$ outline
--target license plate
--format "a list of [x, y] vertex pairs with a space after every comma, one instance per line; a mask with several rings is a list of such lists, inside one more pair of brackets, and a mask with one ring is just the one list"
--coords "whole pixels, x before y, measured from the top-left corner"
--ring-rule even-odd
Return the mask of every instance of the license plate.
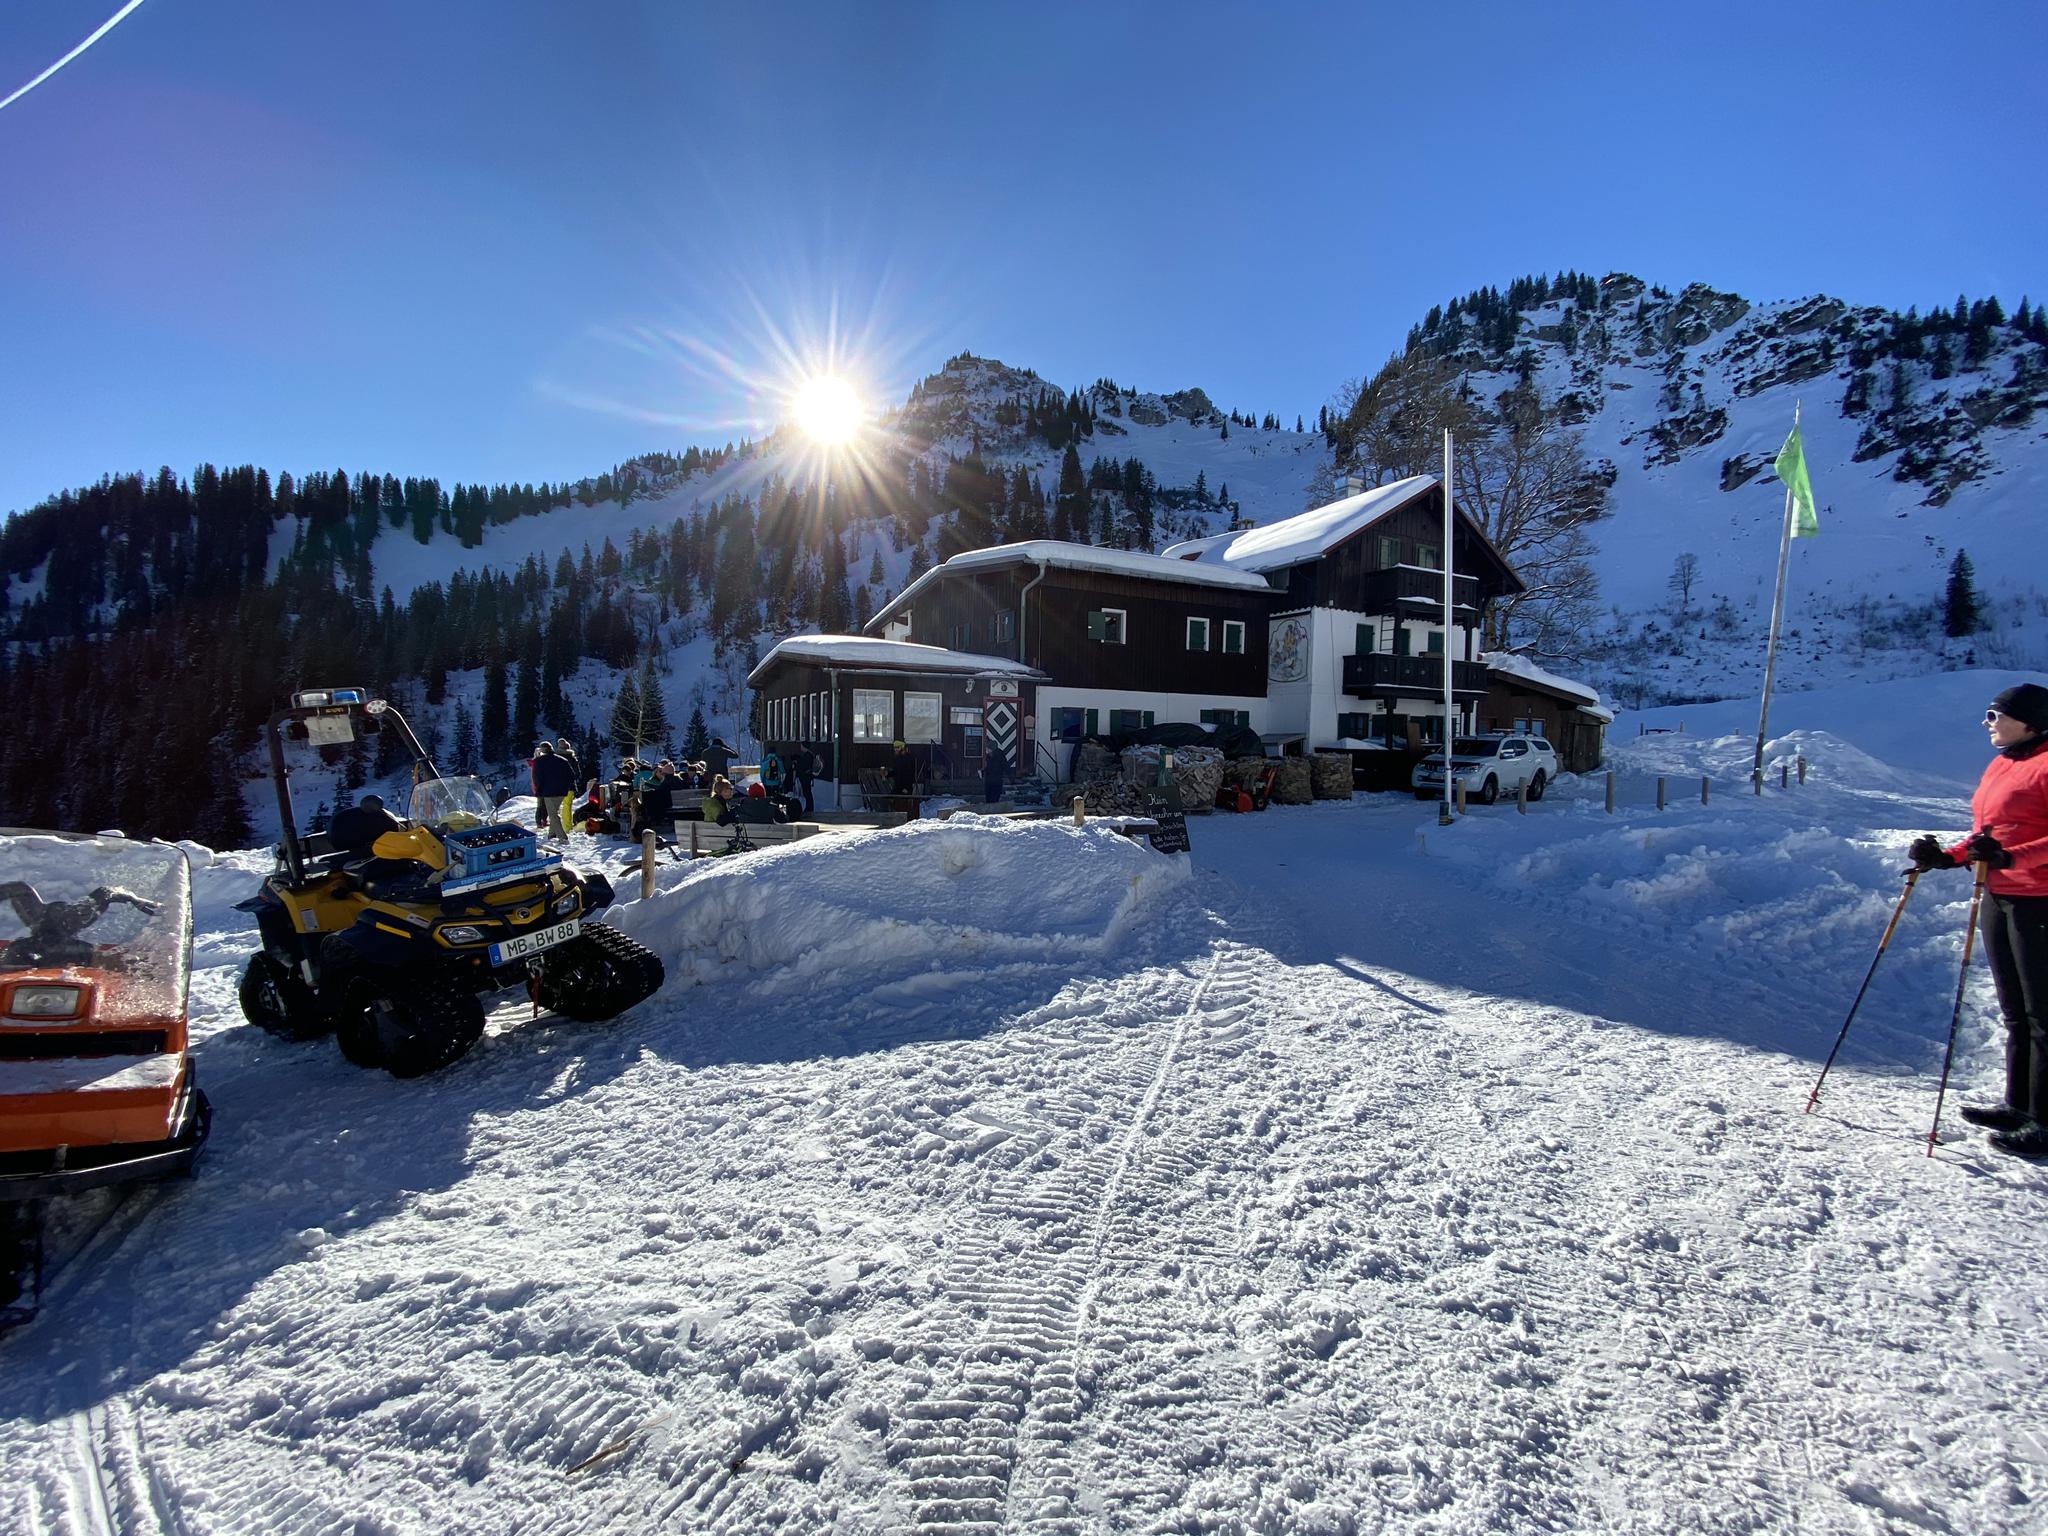
[[491, 945], [488, 952], [491, 963], [495, 966], [553, 947], [575, 937], [582, 926], [579, 918]]

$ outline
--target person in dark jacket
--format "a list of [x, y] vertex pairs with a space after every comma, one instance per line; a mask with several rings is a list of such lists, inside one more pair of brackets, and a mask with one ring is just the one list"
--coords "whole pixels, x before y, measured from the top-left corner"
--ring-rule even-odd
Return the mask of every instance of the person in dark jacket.
[[906, 742], [898, 739], [894, 744], [894, 754], [890, 770], [892, 789], [897, 794], [911, 794], [914, 790], [917, 770], [915, 760]]
[[1986, 769], [1971, 803], [1974, 834], [1945, 848], [1933, 833], [1915, 840], [1909, 852], [1919, 870], [1949, 869], [1981, 863], [1989, 867], [1979, 929], [2006, 1026], [2006, 1088], [2002, 1104], [1965, 1104], [1960, 1112], [1968, 1122], [1992, 1129], [1991, 1144], [2001, 1151], [2030, 1158], [2048, 1157], [2048, 688], [2029, 683], [2003, 691], [1992, 702], [1984, 721], [1997, 754]]
[[994, 804], [1002, 799], [1008, 764], [1007, 758], [1001, 750], [992, 748], [985, 761], [983, 777], [984, 781], [985, 803]]
[[543, 836], [558, 832], [562, 838], [568, 837], [567, 803], [576, 786], [575, 774], [565, 759], [558, 755], [551, 744], [543, 741], [536, 748], [532, 764], [532, 781], [536, 802], [537, 825]]
[[722, 738], [715, 738], [705, 752], [704, 762], [707, 770], [715, 782], [716, 778], [728, 775], [737, 754]]
[[674, 765], [669, 759], [663, 759], [656, 765], [653, 781], [639, 792], [637, 815], [632, 827], [632, 835], [637, 839], [647, 830], [653, 829], [660, 838], [672, 836], [676, 813], [673, 797], [679, 784]]
[[802, 803], [803, 815], [815, 815], [814, 784], [818, 768], [819, 757], [809, 742], [798, 743], [792, 754], [792, 765], [795, 784]]

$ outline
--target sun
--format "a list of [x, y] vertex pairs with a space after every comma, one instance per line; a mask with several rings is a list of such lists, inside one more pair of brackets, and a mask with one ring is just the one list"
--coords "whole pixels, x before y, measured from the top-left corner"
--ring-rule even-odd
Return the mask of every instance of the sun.
[[858, 394], [845, 379], [834, 375], [819, 375], [809, 379], [798, 388], [793, 397], [792, 406], [797, 423], [810, 438], [823, 445], [832, 446], [846, 443], [857, 433], [862, 424], [864, 413]]

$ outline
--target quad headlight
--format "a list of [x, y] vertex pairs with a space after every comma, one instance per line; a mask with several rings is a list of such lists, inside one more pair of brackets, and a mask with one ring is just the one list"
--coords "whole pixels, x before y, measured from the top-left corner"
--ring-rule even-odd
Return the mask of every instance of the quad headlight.
[[16, 987], [8, 1009], [8, 1017], [22, 1019], [54, 1019], [75, 1017], [82, 1011], [83, 989], [67, 985], [34, 985]]
[[579, 900], [579, 891], [571, 890], [556, 900], [553, 904], [552, 911], [556, 916], [564, 916], [575, 910]]
[[472, 944], [482, 942], [485, 932], [479, 927], [471, 925], [446, 925], [439, 930], [439, 934], [443, 941], [452, 944]]

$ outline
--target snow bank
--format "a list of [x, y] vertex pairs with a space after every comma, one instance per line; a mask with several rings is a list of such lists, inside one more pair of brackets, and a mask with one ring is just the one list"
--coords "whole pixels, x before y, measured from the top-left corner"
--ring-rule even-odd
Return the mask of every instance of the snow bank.
[[692, 867], [674, 887], [621, 907], [609, 920], [662, 955], [670, 986], [775, 972], [794, 981], [886, 967], [1050, 960], [1113, 949], [1131, 919], [1189, 876], [1187, 860], [1160, 854], [1106, 826], [1016, 821], [963, 812], [942, 822], [919, 822], [875, 833], [831, 834]]

